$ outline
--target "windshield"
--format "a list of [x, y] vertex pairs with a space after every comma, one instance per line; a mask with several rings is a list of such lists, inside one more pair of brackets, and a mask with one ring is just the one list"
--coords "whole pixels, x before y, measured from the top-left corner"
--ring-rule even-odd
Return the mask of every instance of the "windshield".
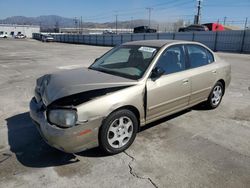
[[114, 48], [104, 55], [93, 64], [89, 67], [91, 69], [119, 76], [136, 80], [141, 78], [147, 69], [158, 50], [159, 49], [155, 47], [143, 46], [131, 45], [127, 45], [125, 46], [121, 46]]

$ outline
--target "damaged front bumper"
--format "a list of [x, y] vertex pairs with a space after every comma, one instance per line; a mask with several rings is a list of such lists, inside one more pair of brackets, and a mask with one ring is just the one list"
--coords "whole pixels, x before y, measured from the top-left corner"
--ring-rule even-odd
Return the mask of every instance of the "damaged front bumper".
[[101, 118], [90, 121], [86, 123], [69, 128], [63, 129], [65, 128], [60, 128], [54, 125], [51, 125], [47, 120], [44, 112], [39, 109], [41, 109], [35, 98], [33, 98], [30, 103], [30, 115], [36, 125], [41, 135], [48, 144], [62, 151], [69, 153], [76, 153], [88, 149], [93, 148], [98, 146], [98, 133], [102, 120]]

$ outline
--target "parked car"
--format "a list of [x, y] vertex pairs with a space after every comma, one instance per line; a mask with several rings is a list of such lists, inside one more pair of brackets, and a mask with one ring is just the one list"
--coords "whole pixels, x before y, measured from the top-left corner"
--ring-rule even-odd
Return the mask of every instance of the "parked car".
[[50, 35], [42, 35], [42, 42], [53, 42], [54, 40], [54, 38]]
[[179, 28], [179, 30], [177, 31], [182, 32], [197, 31], [209, 31], [208, 27], [204, 25], [195, 24], [185, 27]]
[[8, 36], [7, 32], [1, 31], [0, 32], [0, 38], [8, 38]]
[[135, 27], [134, 29], [134, 33], [155, 33], [158, 31], [156, 29], [152, 29], [147, 26], [138, 26], [140, 27]]
[[27, 37], [23, 34], [18, 34], [14, 37], [17, 39], [23, 39]]
[[106, 35], [112, 34], [116, 34], [116, 33], [110, 30], [107, 30], [103, 31], [103, 34]]
[[140, 127], [174, 113], [189, 108], [202, 102], [205, 102], [206, 107], [212, 109], [218, 107], [227, 88], [230, 82], [230, 65], [226, 62], [218, 57], [207, 47], [197, 42], [178, 41], [166, 40], [146, 40], [125, 43], [112, 49], [95, 61], [92, 65], [87, 68], [81, 68], [45, 75], [37, 79], [35, 91], [35, 96], [30, 103], [30, 114], [42, 136], [47, 143], [56, 148], [65, 152], [74, 153], [98, 146], [99, 145], [106, 153], [115, 154], [121, 152], [128, 148], [133, 142]]

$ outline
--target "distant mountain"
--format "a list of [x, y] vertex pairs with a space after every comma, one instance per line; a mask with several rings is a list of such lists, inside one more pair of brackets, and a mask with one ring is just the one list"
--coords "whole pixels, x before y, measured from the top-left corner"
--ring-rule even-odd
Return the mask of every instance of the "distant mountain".
[[[0, 24], [10, 24], [31, 25], [40, 25], [41, 27], [41, 31], [59, 32], [59, 28], [70, 28], [79, 27], [79, 20], [80, 19], [76, 20], [72, 18], [68, 18], [55, 15], [42, 15], [44, 16], [33, 17], [15, 16], [0, 20]], [[152, 20], [151, 21], [151, 28], [157, 29], [159, 31], [178, 31], [178, 28], [190, 23], [186, 23], [182, 20], [177, 20], [174, 22], [170, 22], [167, 20], [164, 22], [159, 22]], [[118, 28], [125, 28], [123, 29], [138, 27], [136, 26], [148, 25], [148, 20], [140, 19], [136, 19], [138, 20], [128, 21], [119, 21], [118, 24]], [[97, 22], [83, 22], [81, 27], [88, 28], [115, 28], [116, 26], [115, 22], [95, 23]]]
[[74, 20], [69, 18], [66, 18], [55, 15], [50, 15], [46, 16], [30, 17], [19, 16], [15, 16], [6, 18], [7, 19], [0, 20], [0, 23], [5, 24], [13, 24], [30, 25], [39, 25], [42, 27], [54, 27], [57, 25], [64, 27], [72, 27], [74, 24]]
[[[67, 27], [74, 27], [79, 24], [79, 20], [76, 21], [75, 19], [71, 18], [67, 18], [55, 15], [47, 15], [45, 16], [31, 17], [17, 16], [9, 17], [0, 21], [1, 24], [11, 24], [32, 25], [39, 25], [43, 28]], [[113, 22], [100, 23], [90, 22], [84, 22], [82, 23], [83, 27], [97, 28], [95, 27], [104, 28], [115, 28], [115, 23]], [[143, 25], [147, 25], [148, 21], [146, 20], [133, 20], [133, 25], [130, 21], [122, 21], [118, 23], [118, 27], [121, 28], [131, 28], [131, 24], [134, 26], [132, 27]]]

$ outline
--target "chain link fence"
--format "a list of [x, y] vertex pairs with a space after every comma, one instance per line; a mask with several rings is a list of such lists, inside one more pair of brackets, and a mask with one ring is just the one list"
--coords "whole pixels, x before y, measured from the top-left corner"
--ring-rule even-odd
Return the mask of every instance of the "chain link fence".
[[[219, 31], [215, 32], [211, 31], [203, 32], [186, 32], [164, 33], [148, 33], [136, 34], [100, 35], [92, 35], [70, 34], [63, 34], [59, 33], [55, 34], [51, 34], [56, 42], [70, 43], [77, 44], [97, 45], [102, 46], [114, 46], [119, 45], [125, 42], [141, 40], [155, 40], [161, 39], [178, 40], [182, 40], [195, 41], [200, 42], [206, 45], [210, 48], [215, 51], [235, 52], [244, 53], [250, 53], [250, 30], [239, 30], [235, 31]], [[39, 33], [33, 33], [33, 39], [41, 40], [43, 34]]]

